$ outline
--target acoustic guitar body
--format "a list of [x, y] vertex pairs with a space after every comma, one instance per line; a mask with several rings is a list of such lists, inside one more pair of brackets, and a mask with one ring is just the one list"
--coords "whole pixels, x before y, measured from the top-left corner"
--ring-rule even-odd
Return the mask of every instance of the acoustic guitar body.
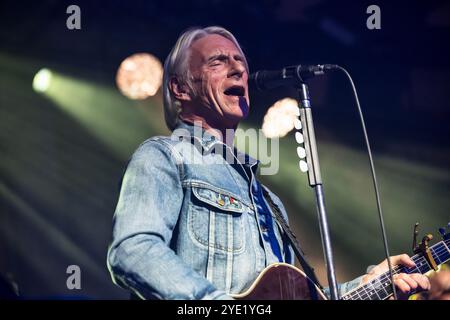
[[305, 274], [304, 272], [292, 265], [284, 263], [277, 263], [270, 265], [261, 272], [257, 278], [247, 290], [239, 294], [232, 295], [235, 299], [256, 300], [328, 300], [322, 292]]

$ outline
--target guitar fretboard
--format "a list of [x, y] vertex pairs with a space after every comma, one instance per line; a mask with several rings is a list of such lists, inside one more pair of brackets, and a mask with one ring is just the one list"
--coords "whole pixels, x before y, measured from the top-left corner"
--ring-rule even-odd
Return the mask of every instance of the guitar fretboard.
[[[393, 294], [389, 270], [369, 282], [351, 291], [342, 297], [342, 300], [385, 300]], [[411, 268], [400, 266], [393, 267], [393, 274], [405, 273], [409, 274], [414, 273], [419, 273], [424, 274], [432, 269], [432, 268], [422, 254], [416, 254], [410, 258], [415, 262], [416, 266]], [[430, 247], [431, 254], [437, 265], [444, 263], [450, 259], [450, 239], [446, 239]]]

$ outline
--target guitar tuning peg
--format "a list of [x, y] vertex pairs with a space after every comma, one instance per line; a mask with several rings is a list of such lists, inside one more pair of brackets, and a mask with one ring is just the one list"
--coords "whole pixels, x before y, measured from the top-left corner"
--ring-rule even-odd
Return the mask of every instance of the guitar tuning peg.
[[412, 249], [414, 253], [416, 253], [420, 252], [420, 251], [419, 247], [417, 243], [417, 239], [419, 223], [417, 221], [414, 226], [413, 237]]
[[445, 230], [445, 228], [439, 228], [439, 232], [442, 237], [444, 237], [446, 233]]
[[446, 241], [450, 239], [450, 221], [445, 229], [443, 226], [443, 228], [439, 228], [439, 232], [442, 237], [444, 241]]

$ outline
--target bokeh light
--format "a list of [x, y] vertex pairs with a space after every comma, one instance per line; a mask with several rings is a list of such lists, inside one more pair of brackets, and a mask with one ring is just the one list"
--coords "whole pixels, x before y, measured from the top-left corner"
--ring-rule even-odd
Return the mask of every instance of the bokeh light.
[[138, 100], [142, 100], [147, 98], [156, 94], [162, 83], [163, 71], [162, 65], [158, 58], [148, 53], [138, 53], [130, 56], [123, 61], [119, 67], [116, 77], [116, 82], [119, 89], [124, 95], [131, 99]]
[[272, 106], [268, 110], [264, 118], [262, 128], [264, 135], [269, 138], [283, 137], [293, 129], [296, 121], [299, 115], [299, 111], [298, 104], [296, 100], [291, 98], [285, 98], [278, 101]]

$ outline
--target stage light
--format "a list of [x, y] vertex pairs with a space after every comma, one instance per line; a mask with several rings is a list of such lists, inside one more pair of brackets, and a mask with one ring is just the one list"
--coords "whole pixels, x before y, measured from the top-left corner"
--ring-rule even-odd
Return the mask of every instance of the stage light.
[[150, 135], [161, 132], [165, 129], [163, 118], [162, 109], [159, 99], [152, 97], [141, 103], [127, 98], [120, 93], [115, 86], [107, 85], [84, 78], [80, 78], [61, 73], [57, 70], [52, 70], [52, 78], [50, 87], [42, 94], [45, 98], [51, 101], [53, 105], [76, 122], [99, 142], [103, 144], [119, 159], [127, 159], [134, 150], [137, 144], [143, 141]]
[[157, 58], [150, 54], [146, 53], [138, 53], [132, 55], [124, 60], [121, 64], [117, 72], [116, 78], [116, 82], [119, 89], [124, 95], [131, 99], [138, 100], [142, 100], [147, 98], [156, 94], [162, 83], [163, 69], [161, 62]]
[[52, 72], [48, 69], [44, 68], [40, 70], [39, 70], [34, 77], [32, 85], [34, 90], [37, 92], [45, 92], [50, 86], [52, 78]]
[[291, 98], [286, 98], [276, 102], [273, 106], [270, 107], [264, 117], [262, 129], [265, 136], [269, 138], [282, 137], [284, 136], [293, 129], [297, 119], [299, 115], [299, 110], [297, 101]]

